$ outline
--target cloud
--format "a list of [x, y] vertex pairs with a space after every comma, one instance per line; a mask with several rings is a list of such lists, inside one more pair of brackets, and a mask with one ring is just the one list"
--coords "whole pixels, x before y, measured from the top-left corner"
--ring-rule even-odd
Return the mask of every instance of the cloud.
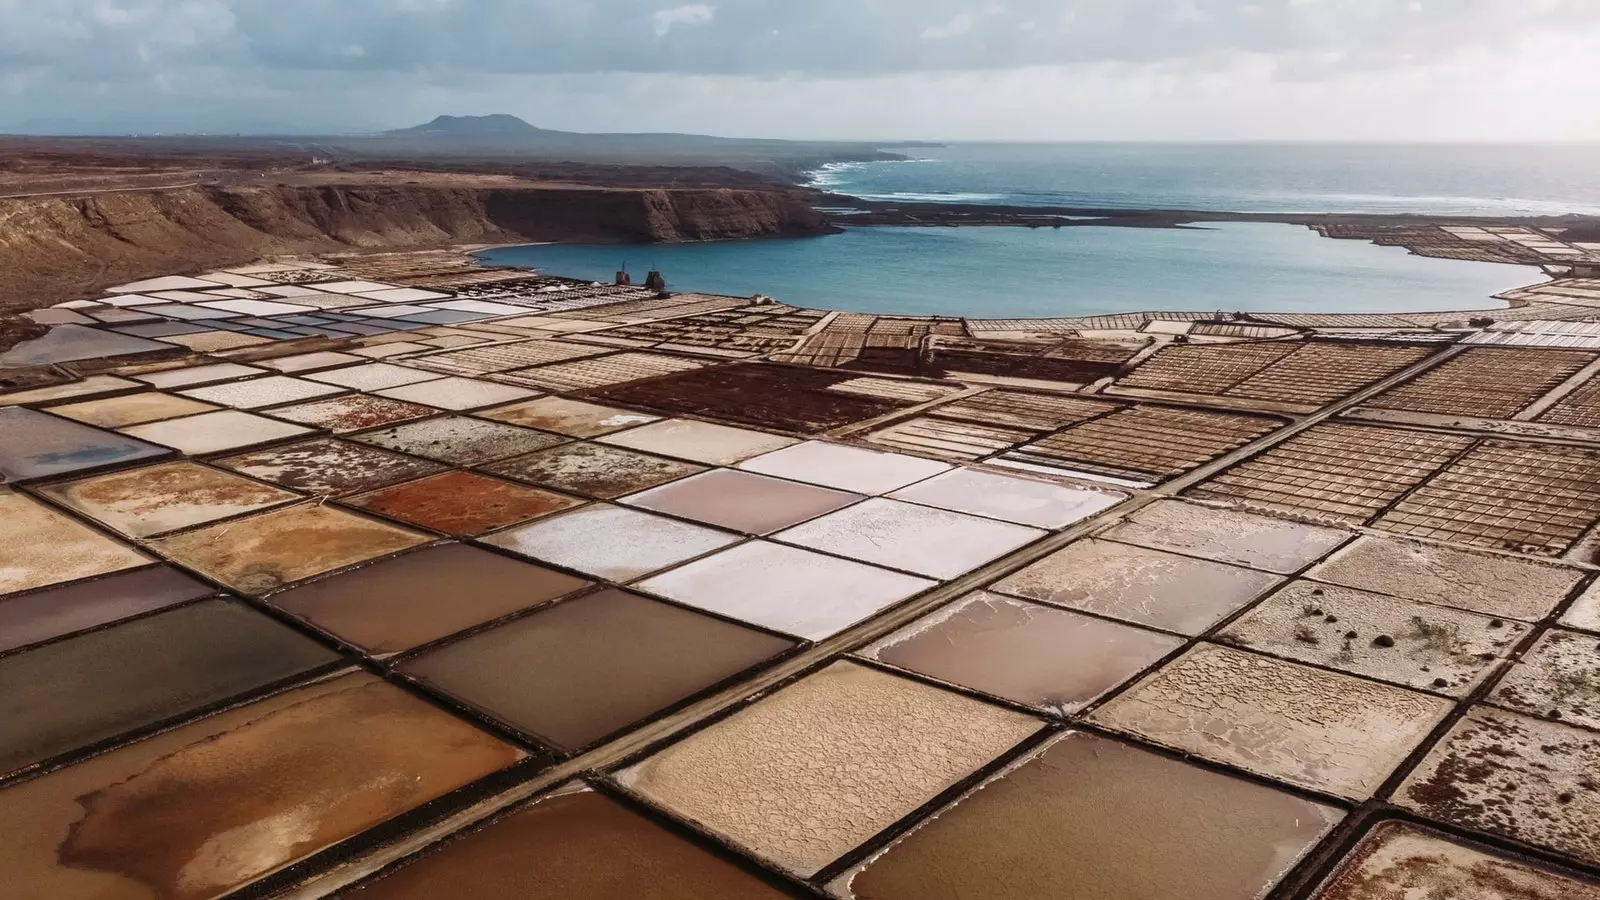
[[[1237, 92], [1239, 104], [1259, 103], [1261, 122], [1288, 122], [1276, 104], [1316, 93], [1318, 85], [1351, 92], [1385, 111], [1400, 102], [1369, 86], [1391, 79], [1418, 87], [1410, 119], [1422, 120], [1474, 92], [1502, 97], [1495, 81], [1524, 84], [1526, 71], [1549, 72], [1547, 86], [1523, 97], [1527, 109], [1545, 109], [1547, 98], [1565, 98], [1542, 133], [1600, 128], [1579, 100], [1600, 55], [1600, 3], [1595, 0], [820, 0], [741, 0], [737, 3], [671, 5], [671, 0], [211, 0], [0, 0], [0, 118], [13, 121], [37, 117], [130, 118], [248, 127], [254, 122], [400, 124], [442, 112], [524, 112], [556, 127], [593, 127], [596, 116], [609, 116], [611, 130], [627, 129], [665, 107], [724, 132], [749, 133], [793, 122], [819, 122], [842, 131], [904, 132], [889, 103], [927, 109], [915, 92], [889, 101], [884, 85], [937, 85], [949, 101], [928, 111], [930, 128], [962, 129], [962, 121], [993, 123], [990, 108], [1007, 106], [965, 88], [1050, 82], [1057, 93], [1025, 93], [1038, 113], [1016, 112], [1013, 129], [1033, 135], [1041, 122], [1070, 137], [1078, 125], [1049, 110], [1077, 94], [1074, 86], [1109, 77], [1129, 117], [1149, 112], [1155, 121], [1185, 121], [1205, 91]], [[846, 122], [829, 109], [855, 108], [855, 100], [874, 101], [885, 111]], [[1564, 46], [1566, 74], [1554, 74], [1538, 47]], [[1358, 114], [1341, 106], [1339, 128], [1364, 131]], [[762, 97], [746, 109], [722, 101], [734, 97]]]
[[923, 29], [919, 37], [925, 40], [939, 40], [957, 37], [966, 34], [972, 30], [974, 23], [973, 17], [968, 13], [959, 13], [942, 25], [931, 25]]
[[659, 10], [651, 14], [656, 36], [665, 37], [675, 26], [707, 23], [714, 19], [714, 8], [704, 4], [694, 4]]

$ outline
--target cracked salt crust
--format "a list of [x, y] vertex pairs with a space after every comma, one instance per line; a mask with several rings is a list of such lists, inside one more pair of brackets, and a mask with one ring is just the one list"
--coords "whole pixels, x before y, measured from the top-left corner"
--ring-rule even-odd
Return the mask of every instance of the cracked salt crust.
[[1357, 674], [1415, 689], [1462, 698], [1509, 656], [1528, 629], [1521, 623], [1309, 581], [1297, 581], [1260, 603], [1228, 626], [1217, 639], [1243, 647]]
[[1433, 820], [1543, 846], [1595, 864], [1600, 862], [1600, 793], [1595, 784], [1595, 773], [1600, 770], [1600, 735], [1578, 728], [1484, 707], [1475, 707], [1440, 741], [1395, 793], [1395, 802]]
[[1134, 513], [1128, 521], [1103, 534], [1105, 538], [1283, 574], [1291, 574], [1322, 557], [1350, 537], [1346, 532], [1176, 501], [1161, 501]]
[[1314, 579], [1408, 599], [1533, 622], [1546, 616], [1583, 577], [1579, 571], [1548, 564], [1403, 540], [1365, 536], [1338, 552], [1307, 574]]
[[1366, 799], [1452, 708], [1450, 701], [1240, 651], [1202, 644], [1153, 674], [1094, 713], [1091, 718], [1100, 725], [1288, 783], [1353, 799]]
[[619, 783], [670, 812], [746, 848], [750, 852], [801, 876], [807, 877], [986, 764], [1042, 727], [1039, 720], [944, 690], [841, 661], [778, 692], [616, 774]]
[[1312, 900], [1395, 900], [1399, 898], [1431, 898], [1469, 900], [1600, 900], [1600, 885], [1584, 882], [1512, 857], [1493, 853], [1456, 841], [1440, 833], [1401, 822], [1383, 822], [1370, 831], [1323, 884]]
[[1592, 635], [1556, 628], [1545, 633], [1490, 693], [1488, 702], [1531, 715], [1558, 718], [1563, 722], [1600, 731], [1600, 640]]

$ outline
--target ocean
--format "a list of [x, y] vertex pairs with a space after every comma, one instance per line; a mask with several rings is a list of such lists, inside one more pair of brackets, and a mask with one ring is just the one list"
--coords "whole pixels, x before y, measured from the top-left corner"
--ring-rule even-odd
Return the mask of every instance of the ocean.
[[[762, 293], [794, 305], [885, 314], [934, 314], [979, 317], [1049, 317], [1141, 310], [1335, 312], [1495, 308], [1491, 295], [1545, 279], [1538, 268], [1432, 259], [1361, 242], [1324, 239], [1302, 226], [1256, 223], [1215, 223], [1179, 229], [1099, 227], [848, 228], [845, 234], [820, 238], [640, 246], [555, 244], [501, 249], [482, 254], [487, 262], [607, 281], [621, 265], [638, 276], [659, 268], [673, 290], [745, 295]], [[1131, 209], [1193, 209], [1247, 212], [1406, 212], [1442, 215], [1600, 214], [1600, 152], [1583, 146], [1472, 147], [1328, 145], [960, 144], [942, 148], [917, 148], [913, 161], [828, 165], [812, 175], [815, 186], [863, 198]]]
[[913, 159], [904, 162], [832, 164], [812, 174], [812, 186], [872, 200], [912, 200], [1122, 209], [1177, 209], [1238, 212], [1399, 213], [1496, 216], [1582, 214], [1600, 215], [1600, 145], [1109, 144], [963, 144], [903, 151]]

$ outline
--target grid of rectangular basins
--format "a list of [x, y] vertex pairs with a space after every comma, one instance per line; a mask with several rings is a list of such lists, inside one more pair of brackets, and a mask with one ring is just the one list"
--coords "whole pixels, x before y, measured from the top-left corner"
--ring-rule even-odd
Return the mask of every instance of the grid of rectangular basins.
[[1226, 395], [1266, 400], [1319, 406], [1338, 399], [1376, 382], [1420, 361], [1433, 352], [1433, 348], [1405, 346], [1346, 345], [1326, 343], [1308, 343], [1284, 359], [1227, 390]]
[[1180, 474], [1279, 428], [1283, 423], [1272, 418], [1156, 407], [1135, 407], [1078, 425], [1004, 455], [1002, 459], [1014, 463], [1083, 472], [1142, 482], [1156, 482]]
[[1404, 499], [1374, 523], [1375, 527], [1410, 535], [1458, 543], [1553, 556], [1561, 554], [1593, 525], [1600, 513], [1600, 450], [1488, 440], [1482, 443]]
[[803, 334], [826, 316], [826, 312], [773, 305], [750, 307], [733, 311], [713, 312], [654, 323], [625, 326], [607, 331], [608, 335], [630, 339], [727, 349], [753, 353], [764, 353], [788, 348]]
[[1332, 520], [1348, 525], [1362, 524], [1422, 482], [1473, 443], [1470, 437], [1407, 430], [1340, 424], [1323, 424], [1302, 433], [1256, 457], [1226, 471], [1189, 492], [1190, 496], [1243, 501], [1270, 509]]
[[1384, 409], [1499, 419], [1509, 419], [1600, 357], [1589, 352], [1537, 349], [1474, 348], [1439, 365], [1413, 380], [1368, 401], [1367, 406]]
[[[595, 405], [608, 394], [681, 402], [695, 415], [759, 407], [801, 429], [813, 418], [884, 422], [866, 440], [923, 439], [982, 456], [1017, 445], [1052, 467], [1151, 476], [1193, 465], [1282, 426], [1277, 418], [1002, 388], [928, 406], [970, 385], [597, 348], [598, 359], [568, 360], [529, 325], [487, 325], [474, 349], [371, 363], [364, 350], [478, 340], [460, 329], [426, 329], [326, 350], [108, 375], [0, 397], [1, 480], [0, 573], [0, 686], [0, 779], [0, 870], [15, 897], [265, 896], [281, 888], [370, 900], [449, 895], [611, 897], [795, 897], [1304, 897], [1357, 900], [1439, 886], [1453, 897], [1600, 898], [1599, 590], [1592, 570], [1488, 550], [1555, 556], [1579, 541], [1600, 511], [1600, 449], [1354, 423], [1320, 424], [1210, 480], [1195, 495], [1372, 525], [1368, 534], [1049, 479], [686, 419], [659, 421], [655, 403]], [[565, 398], [509, 389], [502, 377], [584, 387], [684, 368], [695, 371]], [[1308, 346], [1252, 379], [1297, 392]], [[561, 758], [584, 771], [578, 780], [532, 787]], [[904, 340], [927, 323], [893, 319], [881, 340]], [[280, 827], [312, 811], [318, 828]], [[955, 578], [985, 587], [957, 596]]]
[[1284, 343], [1262, 343], [1215, 346], [1174, 346], [1163, 349], [1118, 382], [1121, 387], [1203, 394], [1220, 394], [1247, 378], [1294, 352], [1301, 345]]
[[1600, 378], [1588, 382], [1557, 402], [1537, 417], [1537, 421], [1551, 424], [1584, 427], [1600, 427]]
[[603, 348], [554, 341], [534, 340], [483, 347], [477, 347], [407, 359], [407, 365], [426, 370], [464, 376], [476, 376], [600, 355], [608, 351]]
[[491, 379], [499, 382], [556, 391], [577, 391], [687, 371], [705, 366], [705, 362], [678, 357], [644, 353], [623, 353], [595, 359], [585, 359], [491, 375]]
[[866, 439], [872, 443], [920, 454], [959, 460], [977, 460], [1025, 443], [1053, 430], [1082, 422], [1119, 409], [1119, 405], [1067, 396], [1003, 390], [990, 391], [937, 407], [920, 416], [874, 432]]

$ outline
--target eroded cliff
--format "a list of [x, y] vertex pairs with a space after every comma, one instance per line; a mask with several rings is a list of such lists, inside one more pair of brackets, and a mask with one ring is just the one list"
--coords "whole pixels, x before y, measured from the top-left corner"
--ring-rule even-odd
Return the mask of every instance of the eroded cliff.
[[78, 196], [0, 199], [0, 308], [30, 308], [83, 296], [109, 285], [152, 276], [236, 264], [273, 254], [402, 249], [459, 244], [527, 241], [664, 242], [825, 234], [832, 229], [801, 198], [779, 191], [731, 189], [621, 189], [561, 186], [467, 187], [400, 185], [224, 186]]

